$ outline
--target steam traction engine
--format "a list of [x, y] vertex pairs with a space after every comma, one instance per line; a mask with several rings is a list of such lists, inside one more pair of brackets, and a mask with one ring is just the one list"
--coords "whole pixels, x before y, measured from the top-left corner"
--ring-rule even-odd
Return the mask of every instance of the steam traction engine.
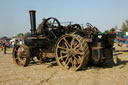
[[79, 24], [74, 24], [66, 26], [62, 26], [59, 21], [55, 18], [52, 18], [44, 19], [37, 29], [36, 28], [35, 12], [36, 11], [32, 10], [28, 12], [30, 13], [31, 28], [31, 35], [25, 38], [25, 44], [23, 45], [16, 45], [13, 50], [13, 59], [16, 64], [20, 66], [28, 66], [32, 58], [37, 57], [37, 59], [41, 62], [46, 62], [51, 60], [56, 60], [58, 65], [65, 69], [72, 70], [78, 70], [83, 68], [84, 66], [85, 68], [89, 61], [90, 62], [94, 64], [99, 64], [104, 62], [109, 59], [113, 58], [113, 43], [114, 35], [112, 35], [106, 34], [108, 35], [102, 34], [98, 34], [99, 32], [99, 30], [95, 27], [88, 23], [87, 24], [87, 28], [83, 29], [81, 27]]

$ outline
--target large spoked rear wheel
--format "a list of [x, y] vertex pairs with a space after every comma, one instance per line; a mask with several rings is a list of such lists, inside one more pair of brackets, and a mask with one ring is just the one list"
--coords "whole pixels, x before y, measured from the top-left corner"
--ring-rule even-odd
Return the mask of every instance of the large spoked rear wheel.
[[17, 65], [22, 66], [24, 67], [29, 65], [30, 59], [30, 53], [29, 48], [25, 45], [16, 45], [13, 49], [13, 60]]
[[88, 62], [88, 58], [90, 53], [87, 42], [86, 43], [85, 39], [80, 36], [76, 34], [67, 34], [63, 36], [57, 41], [56, 48], [56, 58], [57, 62], [62, 68], [70, 70], [78, 70], [86, 66], [87, 62]]

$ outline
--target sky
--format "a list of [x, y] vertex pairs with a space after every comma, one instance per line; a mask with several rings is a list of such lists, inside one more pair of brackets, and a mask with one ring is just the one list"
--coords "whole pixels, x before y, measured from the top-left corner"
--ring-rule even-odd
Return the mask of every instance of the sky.
[[123, 22], [128, 19], [128, 0], [0, 0], [0, 37], [5, 36], [11, 37], [19, 33], [23, 33], [30, 32], [30, 25], [29, 10], [36, 10], [36, 28], [41, 23], [43, 18], [53, 17], [57, 18], [60, 22], [70, 22], [70, 21], [74, 23], [83, 24], [86, 28], [86, 23], [88, 22], [97, 27], [100, 31], [104, 32], [104, 31], [112, 28], [113, 27], [118, 26], [119, 30], [121, 27]]

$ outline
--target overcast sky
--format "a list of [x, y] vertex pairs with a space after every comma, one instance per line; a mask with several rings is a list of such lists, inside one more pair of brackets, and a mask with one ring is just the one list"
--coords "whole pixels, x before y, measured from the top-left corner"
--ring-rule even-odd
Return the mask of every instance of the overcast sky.
[[109, 29], [116, 26], [119, 28], [122, 26], [122, 22], [123, 22], [128, 19], [128, 0], [0, 0], [0, 37], [5, 36], [12, 36], [18, 33], [25, 33], [30, 31], [30, 26], [29, 15], [28, 11], [31, 10], [36, 10], [36, 15], [37, 25], [35, 26], [38, 26], [40, 22], [41, 22], [43, 18], [53, 17], [57, 18], [60, 22], [66, 22], [71, 21], [75, 23], [84, 24], [84, 25], [88, 22], [89, 22], [94, 25], [102, 31]]

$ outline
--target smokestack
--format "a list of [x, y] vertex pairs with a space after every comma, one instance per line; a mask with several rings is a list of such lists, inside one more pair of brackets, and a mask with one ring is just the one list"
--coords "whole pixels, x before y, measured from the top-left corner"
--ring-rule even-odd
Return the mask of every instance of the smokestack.
[[35, 10], [31, 10], [29, 11], [30, 17], [31, 28], [30, 32], [31, 30], [31, 34], [36, 34], [36, 16], [35, 15], [36, 11]]

